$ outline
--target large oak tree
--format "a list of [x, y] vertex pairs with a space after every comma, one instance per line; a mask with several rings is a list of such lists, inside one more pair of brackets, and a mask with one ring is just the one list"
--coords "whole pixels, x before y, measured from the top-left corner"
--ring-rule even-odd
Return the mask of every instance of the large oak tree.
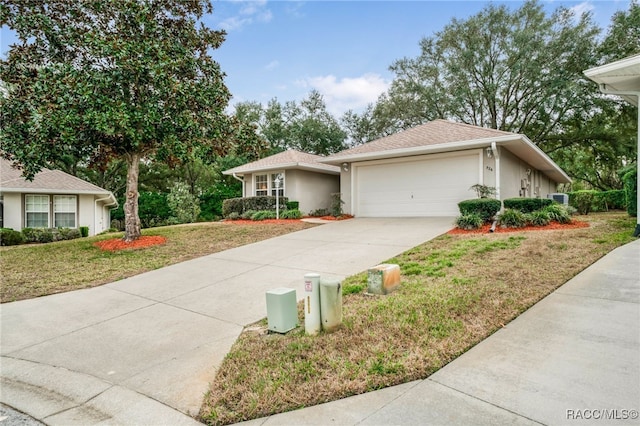
[[221, 154], [233, 148], [228, 138], [233, 132], [229, 118], [224, 114], [230, 95], [223, 81], [223, 73], [210, 54], [224, 42], [224, 32], [208, 29], [198, 21], [203, 15], [212, 11], [211, 3], [204, 0], [78, 0], [71, 2], [63, 0], [0, 0], [0, 24], [9, 26], [17, 35], [19, 41], [11, 47], [5, 60], [0, 61], [0, 78], [4, 86], [4, 96], [0, 97], [2, 156], [20, 165], [26, 178], [32, 178], [40, 169], [69, 155], [106, 165], [113, 159], [125, 160], [127, 167], [125, 214], [125, 241], [134, 240], [140, 236], [140, 221], [138, 217], [138, 174], [141, 160], [162, 161], [174, 164], [198, 151], [210, 154]]

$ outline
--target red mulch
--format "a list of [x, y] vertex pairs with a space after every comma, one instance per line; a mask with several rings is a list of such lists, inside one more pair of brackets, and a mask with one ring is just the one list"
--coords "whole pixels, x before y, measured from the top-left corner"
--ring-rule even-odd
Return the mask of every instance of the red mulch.
[[[590, 226], [589, 223], [581, 221], [574, 220], [568, 224], [561, 224], [557, 222], [552, 222], [548, 225], [544, 226], [528, 226], [521, 228], [503, 228], [499, 226], [496, 226], [494, 233], [502, 233], [526, 231], [555, 230], [573, 229], [580, 228], [585, 228]], [[449, 231], [448, 234], [476, 234], [489, 233], [491, 226], [489, 223], [480, 228], [473, 230], [464, 230], [459, 228], [455, 228]]]
[[318, 219], [333, 221], [340, 220], [352, 219], [354, 216], [346, 214], [336, 217], [334, 216], [326, 216], [318, 217]]
[[123, 240], [118, 238], [106, 240], [94, 243], [94, 245], [103, 250], [112, 251], [116, 251], [126, 249], [130, 249], [143, 248], [163, 244], [166, 242], [166, 238], [161, 236], [142, 236], [138, 239], [128, 243]]

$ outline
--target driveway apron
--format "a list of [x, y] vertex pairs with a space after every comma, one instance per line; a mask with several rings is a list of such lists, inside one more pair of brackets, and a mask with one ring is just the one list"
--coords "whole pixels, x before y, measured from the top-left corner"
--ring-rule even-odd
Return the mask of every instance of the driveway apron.
[[222, 360], [245, 326], [266, 316], [265, 291], [279, 287], [296, 288], [298, 297], [302, 297], [304, 273], [316, 272], [325, 277], [342, 278], [364, 270], [445, 232], [453, 226], [453, 218], [361, 219], [331, 223], [177, 264], [99, 287], [0, 305], [0, 401], [49, 424], [198, 424], [190, 417], [197, 414], [209, 384]]

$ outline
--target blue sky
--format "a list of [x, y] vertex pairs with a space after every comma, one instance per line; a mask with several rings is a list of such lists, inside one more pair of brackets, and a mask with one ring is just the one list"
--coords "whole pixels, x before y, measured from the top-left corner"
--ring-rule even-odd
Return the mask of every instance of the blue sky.
[[[282, 103], [293, 100], [300, 101], [314, 88], [322, 93], [329, 110], [337, 117], [349, 108], [359, 112], [386, 90], [393, 76], [388, 68], [397, 58], [418, 56], [420, 38], [431, 36], [454, 18], [463, 19], [476, 13], [491, 2], [483, 1], [322, 1], [271, 1], [213, 0], [214, 13], [203, 19], [210, 28], [227, 30], [227, 40], [212, 54], [227, 75], [225, 82], [233, 95], [232, 104], [243, 101], [256, 101], [265, 104], [274, 97]], [[591, 12], [595, 21], [604, 31], [609, 26], [611, 16], [618, 10], [628, 10], [630, 0], [588, 1], [565, 1], [555, 0], [542, 2], [549, 13], [561, 6]], [[0, 32], [0, 54], [4, 55], [13, 39], [5, 27]], [[519, 1], [494, 1], [493, 4], [506, 4], [511, 8], [519, 8], [523, 3]]]

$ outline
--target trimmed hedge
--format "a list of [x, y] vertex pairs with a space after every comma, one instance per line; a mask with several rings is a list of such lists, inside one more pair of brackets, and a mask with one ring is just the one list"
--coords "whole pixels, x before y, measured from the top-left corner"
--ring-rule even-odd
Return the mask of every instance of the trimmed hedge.
[[298, 210], [299, 208], [299, 202], [297, 201], [288, 201], [286, 204], [287, 211], [288, 210]]
[[9, 246], [22, 244], [24, 242], [24, 238], [22, 233], [14, 230], [10, 228], [0, 228], [0, 246]]
[[625, 190], [611, 190], [600, 192], [596, 197], [599, 205], [606, 211], [613, 209], [614, 210], [625, 210], [627, 205], [626, 196]]
[[473, 214], [479, 215], [484, 222], [490, 222], [500, 209], [501, 208], [501, 204], [500, 200], [484, 198], [482, 199], [474, 199], [462, 201], [458, 203], [458, 206], [462, 216]]
[[578, 190], [580, 191], [569, 192], [569, 205], [573, 206], [581, 214], [586, 215], [593, 211], [599, 211], [600, 209], [597, 203], [598, 201], [598, 196], [599, 192], [595, 190]]
[[25, 242], [44, 243], [74, 239], [82, 237], [79, 229], [71, 228], [24, 228], [22, 232]]
[[504, 207], [511, 209], [518, 210], [523, 213], [531, 213], [535, 211], [540, 210], [552, 204], [554, 200], [546, 198], [511, 198], [503, 200]]
[[[255, 197], [235, 198], [231, 198], [223, 201], [222, 206], [222, 213], [224, 217], [228, 217], [232, 213], [236, 213], [242, 216], [247, 210], [262, 211], [276, 211], [276, 196], [253, 196]], [[279, 201], [280, 209], [284, 211], [287, 209], [288, 197], [279, 197]]]

